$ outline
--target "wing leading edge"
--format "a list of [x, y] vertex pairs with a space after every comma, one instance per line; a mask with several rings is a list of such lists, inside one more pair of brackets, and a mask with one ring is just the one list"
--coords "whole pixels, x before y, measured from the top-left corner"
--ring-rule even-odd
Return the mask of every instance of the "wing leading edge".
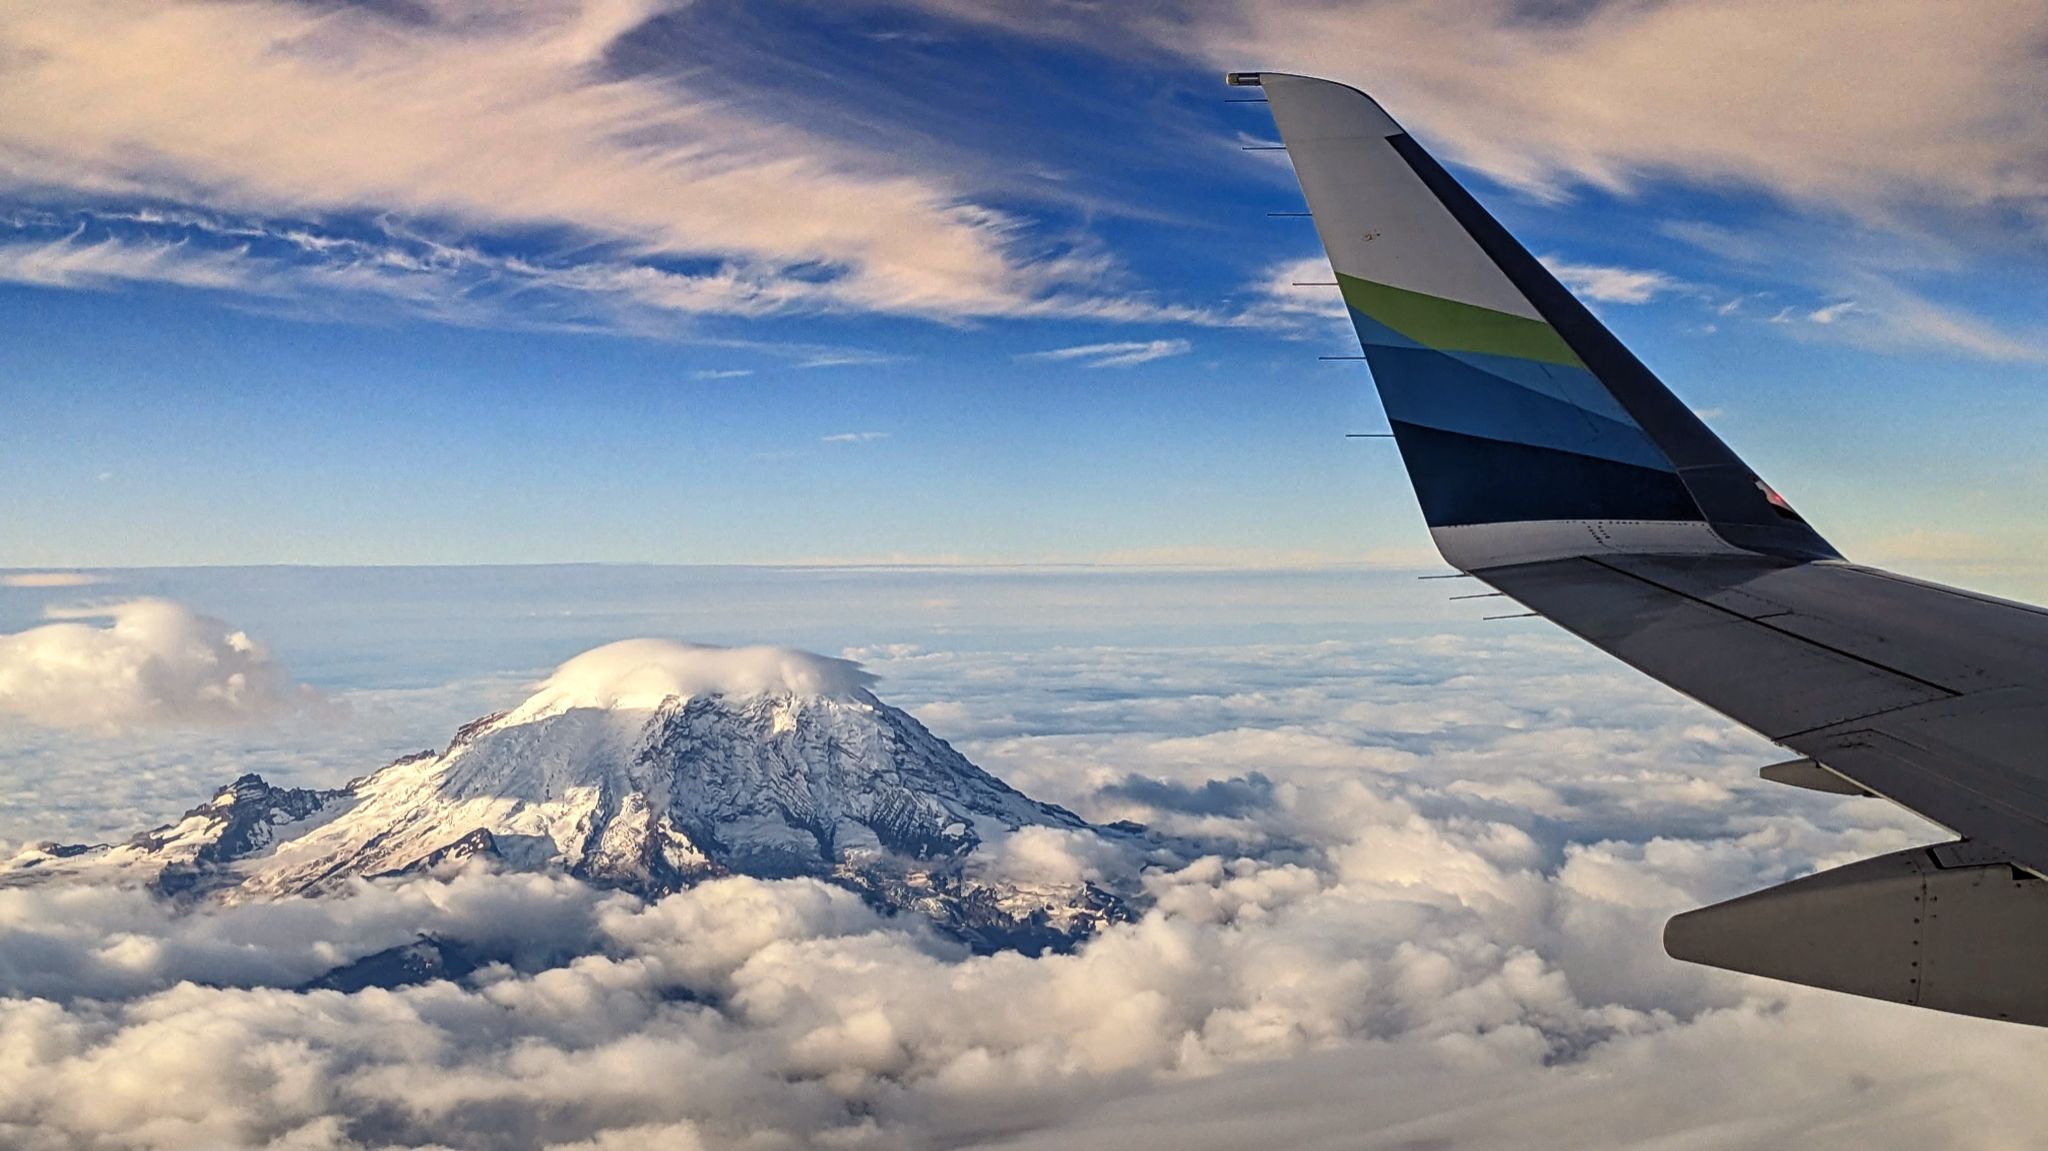
[[[1823, 770], [1951, 829], [1961, 842], [1875, 859], [1678, 917], [1667, 930], [1666, 947], [1678, 958], [1963, 1013], [2048, 1024], [2048, 984], [2027, 948], [2048, 933], [2048, 762], [2048, 611], [1849, 564], [1634, 356], [1405, 131], [1363, 92], [1322, 79], [1268, 72], [1231, 74], [1231, 83], [1262, 86], [1298, 176], [1435, 543], [1446, 560], [1626, 663], [1810, 759]], [[1955, 912], [1943, 921], [1926, 903], [1945, 890]]]

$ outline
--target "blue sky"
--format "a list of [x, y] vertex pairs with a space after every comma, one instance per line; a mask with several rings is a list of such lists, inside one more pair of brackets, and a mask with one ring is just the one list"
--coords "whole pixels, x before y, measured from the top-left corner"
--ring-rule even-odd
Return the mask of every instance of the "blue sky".
[[2035, 5], [1989, 5], [1965, 28], [1899, 4], [1870, 19], [1730, 0], [1661, 7], [1258, 3], [1028, 9], [940, 0], [843, 5], [620, 2], [163, 5], [25, 5], [0, 16], [0, 49], [32, 63], [0, 81], [1, 566], [546, 562], [1428, 562], [1427, 540], [1389, 446], [1340, 438], [1380, 419], [1362, 366], [1315, 359], [1356, 350], [1311, 288], [1317, 249], [1307, 221], [1265, 217], [1300, 204], [1283, 156], [1239, 147], [1271, 137], [1270, 121], [1219, 81], [1224, 66], [1292, 66], [1365, 86], [1458, 169], [1530, 247], [1556, 264], [1642, 356], [1852, 557], [2025, 593], [2044, 537], [2030, 520], [2048, 485], [2035, 448], [2048, 382], [2048, 155]]
[[[1016, 787], [1092, 818], [1202, 828], [1244, 848], [1162, 878], [1159, 910], [1069, 959], [937, 962], [918, 938], [805, 881], [716, 883], [637, 909], [534, 875], [393, 882], [345, 899], [172, 915], [141, 891], [47, 888], [0, 891], [0, 1030], [24, 1056], [0, 1082], [0, 1130], [32, 1147], [425, 1144], [967, 1146], [1230, 1147], [1250, 1129], [1292, 1144], [1574, 1148], [1643, 1142], [1818, 1147], [2028, 1145], [2048, 1116], [2030, 1099], [2048, 1035], [1670, 963], [1658, 942], [1668, 914], [1936, 835], [1895, 806], [1765, 784], [1761, 740], [1565, 636], [1413, 575], [1435, 558], [1390, 445], [1341, 437], [1382, 426], [1365, 371], [1329, 297], [1290, 282], [1326, 278], [1295, 186], [1263, 110], [1220, 82], [1226, 68], [1295, 68], [1371, 90], [1851, 557], [2048, 602], [2040, 438], [2048, 380], [2048, 9], [2037, 0], [1976, 0], [1966, 18], [1924, 0], [1123, 0], [19, 0], [0, 15], [0, 666], [1, 856], [40, 838], [114, 838], [170, 819], [246, 769], [287, 785], [334, 786], [524, 698], [558, 660], [630, 635], [795, 645], [863, 661], [888, 699]], [[289, 990], [338, 958], [477, 927], [556, 943], [574, 966], [353, 998]], [[1233, 815], [1186, 802], [1219, 789], [1255, 797]]]

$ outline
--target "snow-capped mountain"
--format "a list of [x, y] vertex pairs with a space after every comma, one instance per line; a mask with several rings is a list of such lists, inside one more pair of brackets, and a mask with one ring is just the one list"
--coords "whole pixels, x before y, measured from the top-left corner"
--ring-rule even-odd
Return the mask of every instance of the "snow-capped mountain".
[[658, 896], [719, 875], [814, 876], [856, 889], [881, 908], [920, 915], [978, 948], [1068, 946], [1132, 911], [1138, 869], [1160, 844], [1135, 826], [1093, 826], [1067, 810], [1030, 799], [971, 763], [906, 713], [874, 697], [869, 676], [850, 662], [779, 648], [713, 648], [655, 640], [629, 640], [595, 649], [567, 662], [519, 707], [464, 725], [445, 749], [402, 758], [337, 790], [282, 789], [245, 775], [175, 823], [113, 846], [39, 846], [0, 866], [0, 885], [91, 877], [150, 883], [168, 895], [239, 900], [331, 891], [355, 880], [473, 866], [563, 870], [593, 883]]

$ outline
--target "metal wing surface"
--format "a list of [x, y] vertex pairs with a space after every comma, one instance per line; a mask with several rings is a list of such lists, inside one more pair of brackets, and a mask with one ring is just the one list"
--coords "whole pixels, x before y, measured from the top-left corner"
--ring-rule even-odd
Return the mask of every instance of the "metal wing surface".
[[1889, 855], [1675, 918], [1666, 945], [1679, 958], [1946, 1010], [2048, 1024], [2048, 975], [2037, 961], [2048, 941], [2048, 699], [2048, 611], [1849, 563], [1724, 443], [1368, 95], [1328, 80], [1268, 72], [1231, 74], [1232, 84], [1262, 87], [1300, 181], [1432, 536], [1444, 559], [1602, 650], [1800, 754], [1765, 776], [1823, 790], [1883, 796], [1954, 832], [1961, 841]]

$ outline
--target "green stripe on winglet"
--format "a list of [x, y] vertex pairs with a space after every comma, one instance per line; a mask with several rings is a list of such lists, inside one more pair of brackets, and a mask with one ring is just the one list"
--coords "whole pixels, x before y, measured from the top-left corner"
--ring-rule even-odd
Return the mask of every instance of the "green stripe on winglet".
[[1346, 305], [1424, 346], [1439, 351], [1502, 355], [1568, 366], [1584, 366], [1560, 335], [1546, 322], [1382, 284], [1339, 273], [1338, 280]]

